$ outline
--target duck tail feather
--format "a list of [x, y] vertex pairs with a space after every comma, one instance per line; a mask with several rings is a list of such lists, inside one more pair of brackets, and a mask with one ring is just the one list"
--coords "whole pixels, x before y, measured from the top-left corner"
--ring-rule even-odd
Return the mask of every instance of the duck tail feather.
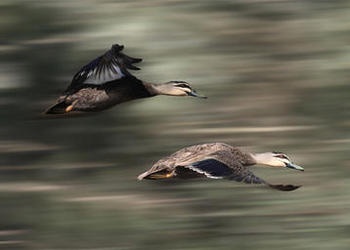
[[67, 105], [67, 103], [63, 101], [64, 102], [60, 102], [56, 104], [55, 104], [47, 109], [45, 112], [45, 114], [62, 114], [66, 113], [66, 110], [69, 105], [68, 103]]

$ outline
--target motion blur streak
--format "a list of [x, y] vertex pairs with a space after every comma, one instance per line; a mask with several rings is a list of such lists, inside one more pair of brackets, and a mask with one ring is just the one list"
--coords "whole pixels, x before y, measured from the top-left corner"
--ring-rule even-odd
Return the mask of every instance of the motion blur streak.
[[[0, 118], [0, 249], [71, 249], [208, 250], [255, 249], [264, 250], [291, 249], [344, 250], [349, 248], [350, 220], [350, 153], [350, 70], [350, 1], [226, 0], [211, 1], [159, 0], [132, 1], [92, 0], [82, 1], [2, 0], [0, 4]], [[71, 77], [80, 67], [115, 44], [125, 44], [127, 53], [145, 59], [135, 76], [155, 82], [171, 79], [184, 79], [210, 98], [206, 99], [158, 97], [151, 101], [140, 100], [123, 104], [99, 114], [61, 119], [45, 119], [40, 114], [71, 81]], [[135, 176], [159, 159], [185, 146], [212, 141], [220, 141], [239, 146], [253, 152], [276, 150], [286, 152], [305, 168], [305, 172], [264, 170], [255, 172], [263, 178], [267, 176], [270, 181], [288, 181], [304, 187], [287, 194], [225, 181], [137, 182]]]

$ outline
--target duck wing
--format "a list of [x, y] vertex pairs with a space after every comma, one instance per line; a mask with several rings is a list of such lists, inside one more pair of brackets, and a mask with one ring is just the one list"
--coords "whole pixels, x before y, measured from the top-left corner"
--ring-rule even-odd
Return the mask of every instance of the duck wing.
[[83, 85], [84, 84], [101, 85], [107, 82], [113, 81], [117, 80], [122, 79], [128, 76], [132, 76], [128, 71], [128, 69], [135, 70], [139, 70], [141, 69], [133, 65], [134, 64], [142, 61], [142, 58], [134, 58], [127, 55], [121, 52], [125, 46], [116, 44], [112, 45], [111, 49], [104, 53], [104, 54], [93, 60], [81, 68], [74, 76], [70, 85], [68, 89]]
[[189, 165], [183, 166], [176, 166], [177, 173], [179, 170], [179, 175], [181, 175], [181, 171], [185, 171], [181, 168], [184, 168], [193, 171], [208, 178], [217, 179], [228, 179], [251, 184], [261, 184], [265, 183], [265, 181], [256, 176], [245, 167], [238, 163], [233, 166], [229, 166], [221, 161], [213, 158], [208, 158], [210, 159], [205, 159], [200, 161], [194, 162]]
[[300, 186], [278, 184], [279, 185], [274, 185], [267, 182], [259, 177], [255, 176], [248, 168], [237, 162], [229, 165], [217, 159], [213, 158], [210, 158], [195, 162], [192, 163], [192, 164], [184, 166], [176, 166], [176, 174], [180, 177], [197, 177], [201, 176], [213, 179], [226, 179], [233, 180], [239, 182], [243, 182], [249, 184], [265, 184], [272, 188], [277, 189], [283, 191], [291, 191], [296, 189], [300, 187]]

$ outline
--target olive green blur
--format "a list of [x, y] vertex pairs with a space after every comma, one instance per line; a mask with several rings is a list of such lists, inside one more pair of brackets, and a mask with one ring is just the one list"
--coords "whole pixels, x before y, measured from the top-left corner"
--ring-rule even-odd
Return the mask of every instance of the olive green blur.
[[[98, 250], [282, 250], [348, 250], [350, 241], [350, 0], [319, 1], [264, 0], [206, 0], [202, 1], [170, 0], [117, 1], [111, 0], [61, 1], [27, 0], [0, 0], [0, 249], [39, 250], [93, 249]], [[100, 113], [57, 119], [41, 114], [69, 84], [73, 75], [84, 65], [116, 43], [125, 45], [125, 54], [144, 59], [138, 66], [143, 70], [132, 73], [139, 78], [152, 82], [184, 80], [209, 99], [160, 96], [150, 100], [139, 100], [122, 104]], [[255, 173], [273, 183], [292, 183], [303, 187], [291, 192], [280, 192], [266, 188], [225, 181], [193, 180], [150, 182], [137, 180], [137, 175], [150, 167], [159, 159], [189, 145], [209, 142], [225, 142], [251, 152], [281, 151], [286, 153], [297, 163], [304, 167], [305, 173], [288, 169], [254, 168]]]

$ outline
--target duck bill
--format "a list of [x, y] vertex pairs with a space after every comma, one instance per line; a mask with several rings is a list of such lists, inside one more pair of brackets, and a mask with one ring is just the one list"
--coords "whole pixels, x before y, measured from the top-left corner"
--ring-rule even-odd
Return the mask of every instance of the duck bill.
[[187, 93], [189, 97], [190, 96], [196, 97], [200, 98], [205, 99], [208, 97], [201, 95], [199, 95], [196, 91], [192, 90], [192, 91]]
[[299, 170], [300, 171], [304, 171], [304, 168], [295, 164], [291, 163], [286, 163], [286, 167], [292, 169]]

